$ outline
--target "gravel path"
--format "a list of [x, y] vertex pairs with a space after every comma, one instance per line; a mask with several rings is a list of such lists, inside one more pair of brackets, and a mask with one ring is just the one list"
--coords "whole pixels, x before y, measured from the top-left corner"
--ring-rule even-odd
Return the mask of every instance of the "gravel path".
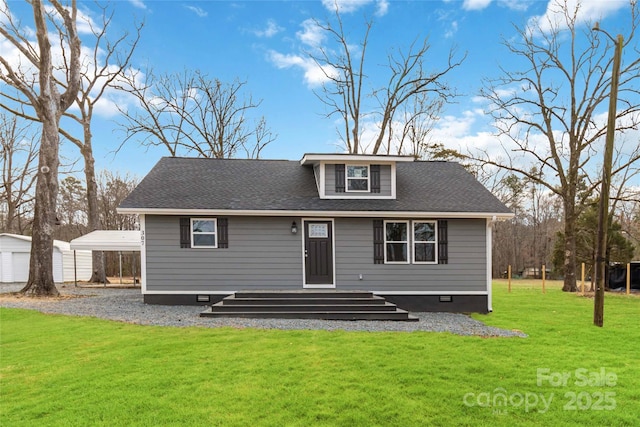
[[165, 306], [144, 304], [140, 289], [93, 288], [78, 288], [67, 286], [58, 288], [63, 297], [58, 299], [36, 299], [12, 296], [8, 293], [19, 291], [22, 285], [0, 284], [0, 306], [5, 307], [31, 309], [46, 313], [94, 317], [143, 325], [175, 326], [226, 327], [274, 329], [305, 329], [363, 331], [397, 331], [404, 332], [421, 331], [448, 332], [459, 335], [474, 335], [492, 337], [527, 337], [523, 332], [505, 330], [487, 325], [466, 315], [450, 313], [410, 313], [421, 320], [414, 322], [374, 321], [337, 321], [306, 319], [253, 319], [231, 318], [203, 318], [198, 316], [205, 308], [201, 306]]

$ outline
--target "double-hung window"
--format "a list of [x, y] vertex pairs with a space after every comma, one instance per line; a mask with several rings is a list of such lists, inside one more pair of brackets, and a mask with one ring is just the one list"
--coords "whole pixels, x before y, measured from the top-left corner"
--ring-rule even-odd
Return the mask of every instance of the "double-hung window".
[[409, 221], [385, 221], [384, 225], [385, 227], [385, 263], [400, 263], [405, 264], [409, 262]]
[[373, 220], [374, 264], [448, 264], [447, 220], [424, 220], [418, 219], [416, 220]]
[[369, 192], [369, 165], [346, 165], [346, 184], [347, 192]]
[[218, 244], [217, 227], [217, 220], [214, 218], [191, 218], [191, 248], [217, 248]]
[[437, 232], [435, 221], [413, 221], [413, 263], [436, 263]]

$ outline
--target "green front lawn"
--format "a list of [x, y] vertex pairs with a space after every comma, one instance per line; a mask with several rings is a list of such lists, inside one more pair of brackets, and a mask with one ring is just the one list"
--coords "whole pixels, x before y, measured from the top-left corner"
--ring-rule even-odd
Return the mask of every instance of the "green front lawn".
[[607, 294], [605, 304], [605, 328], [592, 327], [593, 300], [562, 292], [551, 283], [544, 295], [539, 287], [519, 283], [508, 295], [505, 282], [496, 282], [494, 289], [494, 314], [473, 316], [494, 326], [525, 331], [529, 338], [497, 338], [465, 337], [439, 333], [387, 333], [148, 327], [87, 318], [77, 318], [13, 309], [0, 309], [0, 426], [45, 426], [271, 425], [339, 425], [343, 426], [398, 425], [588, 425], [633, 426], [639, 424], [640, 390], [640, 297]]

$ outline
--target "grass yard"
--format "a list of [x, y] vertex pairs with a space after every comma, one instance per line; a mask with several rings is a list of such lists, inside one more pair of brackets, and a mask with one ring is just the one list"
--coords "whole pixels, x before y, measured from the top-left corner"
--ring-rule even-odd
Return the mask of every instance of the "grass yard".
[[88, 318], [75, 318], [15, 309], [0, 309], [0, 426], [54, 426], [263, 425], [396, 426], [429, 425], [511, 426], [524, 425], [566, 426], [577, 425], [638, 426], [640, 422], [640, 296], [607, 295], [605, 301], [605, 328], [592, 327], [593, 299], [560, 292], [557, 282], [548, 282], [546, 295], [541, 293], [540, 282], [516, 281], [509, 295], [505, 281], [494, 282], [494, 314], [473, 316], [493, 326], [524, 331], [530, 338], [498, 338], [464, 337], [438, 333], [387, 333], [146, 327]]

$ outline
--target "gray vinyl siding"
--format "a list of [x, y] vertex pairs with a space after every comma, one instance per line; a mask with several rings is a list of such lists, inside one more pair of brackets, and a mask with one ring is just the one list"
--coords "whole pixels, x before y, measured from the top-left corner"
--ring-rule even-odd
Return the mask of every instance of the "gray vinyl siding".
[[[437, 291], [445, 293], [449, 291], [486, 291], [486, 221], [482, 219], [474, 220], [448, 219], [448, 246], [449, 264], [373, 264], [373, 219], [353, 219], [345, 218], [336, 220], [335, 227], [336, 251], [336, 279], [339, 289], [362, 289], [376, 291]], [[364, 280], [358, 280], [361, 273]]]
[[[198, 292], [215, 292], [258, 289], [302, 289], [303, 277], [302, 259], [303, 229], [301, 218], [228, 217], [229, 249], [180, 249], [179, 216], [159, 216], [145, 215], [146, 281], [147, 291]], [[373, 218], [336, 218], [334, 223], [335, 249], [336, 289], [415, 292], [486, 291], [486, 221], [482, 219], [448, 219], [448, 264], [408, 264], [394, 265], [373, 263]], [[298, 224], [298, 234], [294, 235], [290, 231], [293, 220]], [[364, 280], [358, 280], [361, 273]], [[419, 217], [415, 219], [434, 219]]]
[[180, 248], [179, 216], [156, 216], [146, 215], [145, 219], [147, 287], [147, 291], [227, 291], [259, 289], [300, 289], [302, 281], [302, 246], [301, 231], [296, 235], [291, 234], [291, 223], [296, 220], [299, 230], [302, 230], [299, 218], [228, 217], [228, 231], [229, 247], [224, 249]]
[[[368, 198], [385, 196], [388, 197], [392, 195], [391, 182], [391, 165], [380, 165], [380, 193], [354, 192], [337, 193], [335, 190], [335, 164], [325, 164], [325, 195], [330, 196], [341, 195], [339, 196], [359, 197]], [[345, 180], [345, 186], [346, 184], [346, 178]]]

